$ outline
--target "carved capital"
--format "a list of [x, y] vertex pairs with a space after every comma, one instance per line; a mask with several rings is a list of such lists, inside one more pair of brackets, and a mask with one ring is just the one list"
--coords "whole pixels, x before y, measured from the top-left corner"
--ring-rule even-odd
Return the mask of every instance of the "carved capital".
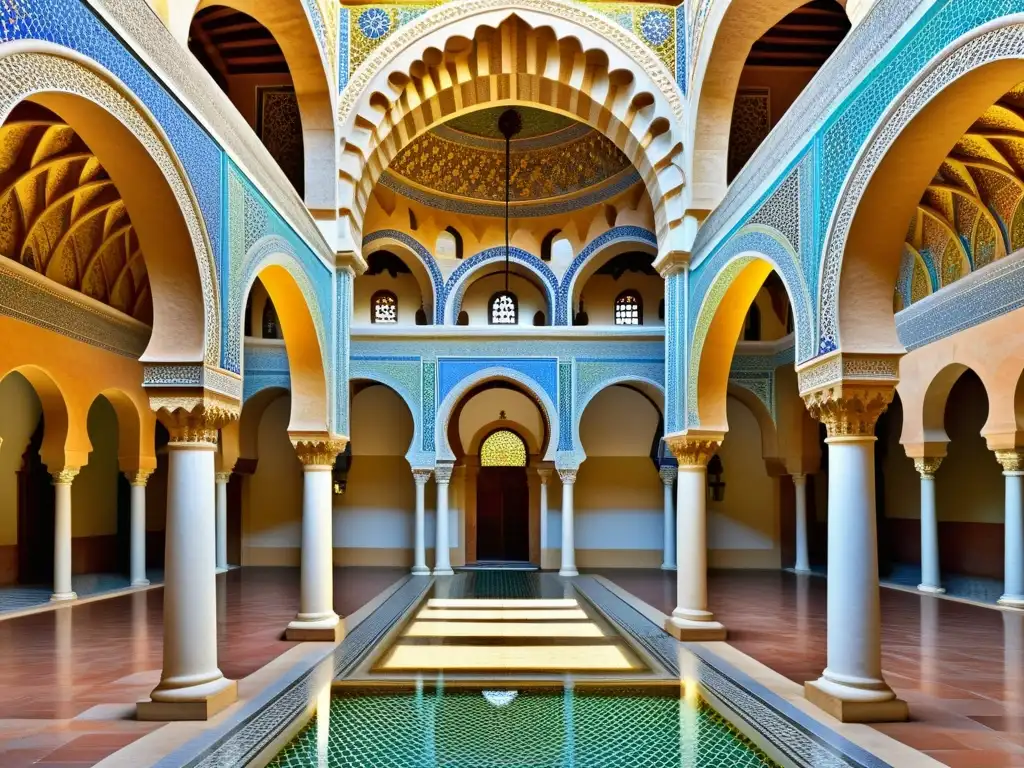
[[994, 452], [997, 460], [1003, 468], [1004, 474], [1013, 473], [1013, 474], [1024, 473], [1024, 449], [1013, 449], [1009, 450], [998, 450]]
[[450, 482], [454, 469], [454, 465], [449, 463], [443, 463], [435, 465], [434, 472], [435, 479], [438, 484], [447, 484]]
[[51, 473], [53, 485], [70, 485], [74, 479], [80, 472], [80, 468], [74, 467], [66, 467], [64, 469]]
[[347, 444], [347, 439], [326, 438], [322, 439], [294, 439], [292, 441], [301, 464], [307, 467], [320, 466], [333, 467], [337, 456], [344, 451]]
[[367, 269], [367, 263], [360, 253], [353, 251], [338, 251], [335, 256], [335, 265], [338, 270], [351, 272], [353, 277], [357, 277], [363, 275]]
[[238, 403], [209, 390], [196, 394], [183, 394], [151, 395], [150, 400], [151, 406], [156, 412], [157, 417], [170, 433], [170, 444], [203, 444], [216, 446], [218, 442], [218, 432], [225, 425], [239, 418], [240, 408]]
[[663, 484], [667, 485], [671, 485], [676, 481], [678, 474], [678, 467], [668, 465], [660, 467], [659, 472]]
[[553, 470], [549, 468], [543, 467], [536, 470], [538, 476], [540, 480], [541, 485], [547, 485], [552, 475]]
[[149, 478], [152, 474], [154, 470], [144, 469], [140, 469], [124, 473], [131, 486], [142, 487], [146, 486]]
[[413, 468], [412, 472], [416, 485], [425, 486], [429, 480], [434, 470], [427, 468]]
[[708, 463], [720, 446], [723, 436], [698, 436], [677, 435], [665, 437], [665, 442], [676, 458], [680, 468], [695, 467], [706, 467]]
[[232, 472], [228, 471], [219, 471], [215, 473], [215, 482], [219, 484], [227, 484], [230, 480]]
[[895, 392], [895, 384], [855, 385], [830, 386], [804, 395], [805, 402], [811, 417], [825, 424], [829, 438], [844, 437], [866, 437], [873, 436], [877, 421], [892, 400]]
[[667, 279], [673, 275], [685, 272], [690, 265], [691, 255], [688, 251], [674, 250], [659, 255], [653, 266], [663, 278]]
[[561, 468], [557, 470], [562, 485], [572, 485], [576, 482], [578, 471], [578, 469]]
[[942, 457], [919, 457], [914, 459], [915, 468], [922, 478], [934, 478], [935, 474], [938, 470], [942, 462]]

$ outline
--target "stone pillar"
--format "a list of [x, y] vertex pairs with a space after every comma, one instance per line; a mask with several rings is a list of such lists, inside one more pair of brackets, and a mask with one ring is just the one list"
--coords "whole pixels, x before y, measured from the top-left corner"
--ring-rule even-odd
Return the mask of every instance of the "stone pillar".
[[65, 468], [52, 474], [55, 501], [54, 558], [54, 588], [50, 600], [56, 602], [77, 599], [77, 595], [72, 589], [72, 482], [79, 472], [79, 468]]
[[794, 569], [798, 572], [810, 572], [808, 545], [807, 503], [806, 486], [806, 475], [801, 473], [792, 474], [795, 492], [795, 502], [796, 552]]
[[668, 465], [660, 467], [659, 474], [663, 483], [664, 496], [663, 503], [664, 507], [663, 526], [663, 562], [661, 566], [662, 570], [676, 570], [676, 539], [675, 526], [674, 487], [678, 473], [677, 467]]
[[324, 438], [293, 438], [293, 443], [303, 467], [303, 496], [300, 577], [300, 604], [298, 614], [286, 629], [286, 639], [302, 641], [335, 641], [341, 638], [343, 626], [333, 607], [333, 536], [332, 532], [333, 500], [332, 470], [337, 455], [344, 450], [346, 440]]
[[941, 457], [915, 458], [915, 466], [921, 477], [921, 496], [920, 519], [922, 581], [917, 588], [921, 591], [931, 593], [942, 593], [946, 591], [941, 586], [938, 528], [935, 489], [935, 474], [942, 461]]
[[150, 584], [146, 570], [146, 486], [152, 470], [138, 470], [125, 473], [131, 487], [130, 508], [130, 584], [134, 587], [146, 586]]
[[1004, 593], [997, 602], [1001, 605], [1016, 608], [1024, 608], [1024, 449], [996, 450], [996, 457], [1002, 467], [1005, 481], [1004, 560]]
[[216, 545], [216, 557], [215, 561], [216, 573], [228, 571], [227, 554], [227, 488], [231, 475], [230, 471], [215, 472], [216, 498], [215, 531]]
[[893, 398], [895, 381], [866, 384], [839, 384], [811, 392], [804, 397], [811, 415], [826, 425], [829, 468], [828, 513], [827, 666], [819, 679], [804, 685], [808, 700], [843, 722], [879, 722], [907, 720], [908, 705], [898, 698], [882, 677], [880, 609], [878, 574], [874, 468], [875, 424]]
[[701, 436], [680, 435], [667, 437], [665, 441], [678, 461], [677, 494], [677, 606], [666, 623], [666, 630], [680, 640], [694, 641], [725, 640], [726, 628], [714, 619], [713, 613], [708, 609], [707, 590], [707, 547], [706, 536], [707, 464], [718, 448], [722, 438], [721, 434]]
[[435, 562], [434, 575], [453, 575], [450, 558], [449, 507], [449, 485], [453, 470], [453, 464], [437, 464], [434, 471], [435, 481], [437, 488]]
[[549, 513], [548, 484], [553, 470], [543, 467], [537, 469], [537, 473], [540, 483], [539, 504], [540, 561], [539, 565], [543, 570], [545, 563], [545, 551], [550, 548], [548, 527]]
[[163, 666], [160, 682], [151, 694], [151, 701], [138, 702], [137, 717], [141, 720], [206, 720], [237, 699], [237, 683], [224, 677], [217, 665], [217, 615], [216, 611], [214, 478], [218, 428], [238, 415], [237, 405], [208, 394], [192, 397], [151, 397], [152, 403], [169, 432], [166, 526], [163, 640]]
[[574, 487], [578, 469], [557, 469], [562, 485], [561, 534], [561, 564], [559, 576], [566, 577], [574, 577], [578, 575], [575, 560], [574, 529]]
[[415, 484], [416, 501], [414, 531], [414, 562], [412, 568], [412, 575], [430, 575], [430, 570], [426, 563], [425, 526], [425, 487], [432, 473], [432, 469], [419, 469], [413, 468], [413, 473]]

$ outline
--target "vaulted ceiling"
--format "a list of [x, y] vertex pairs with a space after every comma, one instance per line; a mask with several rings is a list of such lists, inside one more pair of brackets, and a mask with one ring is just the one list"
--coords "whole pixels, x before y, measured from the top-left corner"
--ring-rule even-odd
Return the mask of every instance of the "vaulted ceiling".
[[148, 276], [137, 235], [118, 190], [99, 161], [70, 126], [54, 114], [32, 103], [21, 103], [0, 128], [0, 253], [60, 284], [73, 289], [148, 324], [152, 324], [152, 301]]
[[747, 66], [820, 67], [829, 57], [846, 35], [851, 26], [844, 9], [834, 0], [813, 0], [785, 17], [754, 44], [746, 62]]

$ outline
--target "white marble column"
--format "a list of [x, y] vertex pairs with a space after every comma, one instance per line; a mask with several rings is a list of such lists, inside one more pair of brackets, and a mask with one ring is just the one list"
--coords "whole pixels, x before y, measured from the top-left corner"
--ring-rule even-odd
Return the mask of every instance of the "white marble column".
[[795, 493], [795, 525], [796, 549], [794, 570], [798, 572], [810, 572], [808, 545], [808, 532], [807, 509], [806, 474], [797, 473], [792, 475]]
[[661, 566], [662, 570], [676, 570], [676, 547], [674, 486], [678, 473], [678, 467], [667, 465], [660, 468], [659, 474], [663, 483], [663, 562]]
[[228, 571], [227, 554], [227, 489], [231, 475], [230, 471], [215, 472], [216, 498], [215, 531], [216, 545], [216, 573]]
[[561, 534], [561, 563], [559, 576], [566, 577], [573, 577], [578, 575], [575, 559], [574, 526], [574, 485], [576, 481], [578, 469], [557, 469], [562, 485]]
[[414, 468], [412, 471], [414, 475], [416, 500], [414, 528], [414, 562], [412, 568], [412, 575], [430, 575], [430, 570], [426, 563], [425, 526], [425, 487], [432, 473], [432, 469], [420, 469]]
[[150, 584], [146, 570], [146, 485], [153, 470], [137, 470], [125, 473], [131, 487], [130, 496], [130, 584], [134, 587], [146, 586]]
[[333, 535], [332, 531], [333, 501], [332, 471], [336, 457], [345, 448], [345, 441], [337, 439], [306, 439], [293, 439], [298, 456], [303, 466], [303, 495], [300, 576], [300, 607], [295, 619], [287, 626], [286, 639], [305, 641], [337, 641], [341, 636], [344, 627], [333, 607]]
[[66, 468], [60, 471], [52, 473], [55, 501], [54, 556], [54, 588], [50, 600], [56, 602], [78, 599], [72, 587], [72, 482], [79, 472], [79, 468]]
[[453, 464], [437, 464], [434, 471], [435, 481], [437, 489], [435, 561], [434, 575], [453, 575], [450, 559], [449, 504], [449, 489], [453, 468]]
[[707, 588], [707, 543], [706, 538], [707, 464], [719, 447], [721, 435], [710, 437], [694, 437], [684, 436], [670, 437], [665, 440], [678, 461], [676, 542], [677, 550], [677, 606], [666, 623], [666, 630], [681, 640], [694, 641], [725, 640], [726, 628], [714, 619], [713, 613], [708, 609]]
[[206, 720], [237, 699], [237, 683], [224, 677], [217, 664], [217, 621], [215, 565], [215, 508], [214, 479], [218, 429], [232, 415], [225, 407], [204, 405], [206, 398], [197, 398], [194, 407], [160, 411], [161, 419], [169, 430], [167, 483], [163, 641], [163, 666], [160, 682], [151, 694], [151, 701], [138, 702], [137, 717], [141, 720]]
[[1004, 554], [1004, 593], [997, 602], [1001, 605], [1016, 608], [1024, 608], [1024, 449], [996, 451], [996, 457], [1002, 466], [1005, 483]]
[[946, 591], [941, 585], [938, 527], [935, 488], [935, 474], [942, 461], [941, 457], [915, 458], [915, 466], [920, 475], [920, 491], [921, 495], [920, 520], [922, 580], [918, 587], [920, 591], [931, 593], [942, 593]]
[[549, 513], [549, 504], [548, 493], [549, 481], [552, 474], [552, 469], [542, 467], [537, 469], [537, 474], [540, 482], [539, 499], [540, 567], [544, 568], [546, 550], [550, 548], [548, 527]]
[[818, 680], [805, 684], [807, 699], [843, 722], [881, 722], [907, 720], [907, 703], [899, 700], [883, 678], [881, 666], [881, 618], [878, 576], [874, 460], [876, 421], [893, 397], [893, 387], [887, 384], [874, 387], [835, 386], [805, 396], [812, 416], [826, 424], [829, 468], [828, 499], [827, 648], [827, 666]]

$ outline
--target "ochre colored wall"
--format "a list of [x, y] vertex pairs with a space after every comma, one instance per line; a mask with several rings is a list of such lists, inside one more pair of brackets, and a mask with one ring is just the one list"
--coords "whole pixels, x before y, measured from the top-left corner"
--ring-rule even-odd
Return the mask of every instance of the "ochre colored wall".
[[659, 305], [664, 295], [664, 280], [659, 276], [646, 275], [634, 272], [626, 272], [617, 281], [610, 275], [593, 275], [583, 287], [581, 294], [590, 325], [614, 325], [614, 303], [617, 296], [625, 290], [634, 289], [640, 293], [643, 303], [643, 326], [664, 327], [664, 320], [658, 317]]
[[789, 108], [817, 72], [817, 68], [746, 66], [741, 76], [739, 88], [767, 88], [771, 91], [769, 96], [771, 125], [773, 127], [778, 123]]
[[[371, 325], [371, 297], [379, 290], [388, 290], [395, 294], [398, 302], [398, 318], [397, 325], [406, 326], [415, 326], [415, 315], [421, 304], [421, 294], [420, 287], [414, 275], [410, 273], [400, 273], [394, 279], [386, 272], [371, 276], [364, 275], [355, 280], [353, 300], [353, 325]], [[427, 308], [428, 324], [434, 322]]]
[[93, 448], [87, 465], [82, 468], [72, 485], [72, 532], [74, 537], [90, 537], [111, 536], [117, 534], [117, 488], [119, 471], [117, 462], [118, 442], [116, 414], [107, 399], [99, 396], [88, 413], [88, 429]]
[[[470, 325], [488, 325], [490, 320], [489, 309], [490, 300], [495, 293], [504, 290], [505, 279], [503, 274], [490, 274], [503, 270], [502, 266], [496, 263], [486, 267], [479, 274], [488, 276], [478, 278], [468, 286], [464, 294], [461, 309], [467, 312]], [[551, 325], [552, 319], [546, 295], [532, 282], [514, 273], [510, 275], [509, 290], [517, 296], [519, 309], [518, 322], [519, 326], [532, 326], [535, 312], [541, 311], [545, 314], [546, 324]]]
[[0, 547], [17, 546], [18, 499], [17, 472], [21, 467], [23, 454], [38, 424], [41, 413], [39, 399], [29, 382], [19, 374], [13, 372], [0, 382], [0, 437], [3, 441], [0, 451]]

